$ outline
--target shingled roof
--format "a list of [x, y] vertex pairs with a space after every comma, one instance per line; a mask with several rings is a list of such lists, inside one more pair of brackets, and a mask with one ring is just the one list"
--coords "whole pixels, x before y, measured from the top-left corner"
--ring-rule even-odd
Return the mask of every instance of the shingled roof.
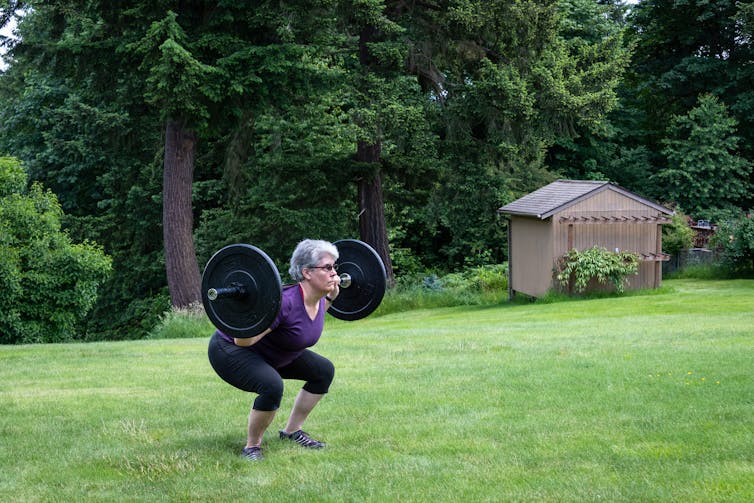
[[661, 212], [670, 215], [672, 211], [609, 182], [603, 181], [557, 180], [498, 209], [499, 213], [524, 216], [532, 216], [541, 219], [545, 219], [562, 210], [587, 198], [606, 190], [612, 190], [632, 199], [636, 200]]

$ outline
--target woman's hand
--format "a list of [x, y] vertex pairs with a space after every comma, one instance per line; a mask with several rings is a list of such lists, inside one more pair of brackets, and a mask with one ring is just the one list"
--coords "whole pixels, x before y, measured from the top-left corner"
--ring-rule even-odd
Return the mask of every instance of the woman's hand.
[[340, 281], [341, 283], [340, 277], [336, 275], [333, 281], [333, 285], [332, 287], [326, 295], [326, 296], [330, 302], [331, 301], [335, 299], [339, 294], [340, 288]]

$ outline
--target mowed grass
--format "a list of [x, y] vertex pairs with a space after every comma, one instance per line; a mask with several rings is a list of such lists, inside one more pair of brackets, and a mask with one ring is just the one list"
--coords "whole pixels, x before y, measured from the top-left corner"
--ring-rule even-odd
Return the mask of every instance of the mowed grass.
[[102, 343], [0, 347], [0, 501], [219, 501], [304, 502], [603, 501], [754, 501], [754, 280], [721, 281], [672, 280], [656, 294], [559, 302], [452, 308], [406, 312], [348, 322], [330, 319], [317, 350], [336, 363], [336, 382], [305, 425], [310, 434], [329, 443], [324, 451], [307, 451], [276, 439], [300, 383], [288, 382], [283, 406], [264, 442], [266, 460], [253, 464], [237, 457], [245, 439], [246, 416], [253, 396], [229, 387], [214, 374], [206, 359], [206, 338]]

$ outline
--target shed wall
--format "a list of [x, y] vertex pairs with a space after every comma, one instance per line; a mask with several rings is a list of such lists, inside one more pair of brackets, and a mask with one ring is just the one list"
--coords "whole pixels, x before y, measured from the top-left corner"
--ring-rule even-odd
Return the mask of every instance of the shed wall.
[[512, 216], [510, 223], [511, 236], [509, 261], [511, 265], [509, 282], [510, 280], [511, 290], [533, 296], [541, 296], [552, 286], [553, 241], [552, 228], [549, 220], [544, 221], [532, 218]]
[[[606, 190], [590, 198], [580, 202], [553, 216], [553, 222], [556, 227], [556, 236], [555, 253], [559, 255], [566, 252], [573, 247], [581, 250], [595, 246], [601, 246], [613, 252], [617, 247], [622, 251], [655, 251], [655, 234], [654, 229], [655, 223], [642, 224], [638, 223], [571, 224], [559, 222], [560, 217], [627, 217], [642, 216], [649, 217], [657, 215], [657, 211], [636, 201], [614, 191]], [[569, 225], [573, 225], [573, 241], [569, 247], [568, 233]]]
[[648, 215], [657, 215], [658, 211], [638, 201], [613, 190], [608, 189], [600, 192], [589, 197], [570, 206], [559, 214], [566, 215], [581, 212], [603, 212], [618, 216], [628, 216], [643, 211]]
[[584, 225], [565, 222], [559, 222], [555, 220], [553, 224], [555, 231], [554, 251], [556, 256], [564, 254], [571, 249], [583, 250], [596, 246], [602, 247], [612, 251], [622, 251], [645, 253], [649, 252], [656, 253], [656, 237], [657, 223], [631, 224], [625, 223]]
[[[661, 253], [661, 227], [656, 223], [609, 223], [577, 224], [559, 221], [561, 217], [651, 217], [658, 216], [658, 211], [639, 202], [614, 191], [606, 190], [590, 198], [573, 205], [562, 212], [553, 215], [552, 220], [555, 234], [554, 253], [556, 257], [564, 254], [572, 248], [583, 250], [597, 246], [613, 251], [640, 253]], [[641, 262], [637, 276], [629, 278], [628, 289], [650, 288], [661, 286], [661, 269], [657, 262]]]

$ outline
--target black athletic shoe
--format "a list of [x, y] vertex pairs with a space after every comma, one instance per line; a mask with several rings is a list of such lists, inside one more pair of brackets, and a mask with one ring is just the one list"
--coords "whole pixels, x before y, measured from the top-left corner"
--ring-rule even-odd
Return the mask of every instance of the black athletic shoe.
[[264, 459], [261, 447], [246, 447], [242, 450], [241, 457], [250, 460], [255, 461], [259, 461]]
[[280, 439], [287, 439], [293, 441], [306, 448], [319, 449], [324, 448], [326, 444], [317, 440], [311, 438], [305, 431], [299, 430], [293, 433], [288, 434], [283, 431], [279, 430]]

